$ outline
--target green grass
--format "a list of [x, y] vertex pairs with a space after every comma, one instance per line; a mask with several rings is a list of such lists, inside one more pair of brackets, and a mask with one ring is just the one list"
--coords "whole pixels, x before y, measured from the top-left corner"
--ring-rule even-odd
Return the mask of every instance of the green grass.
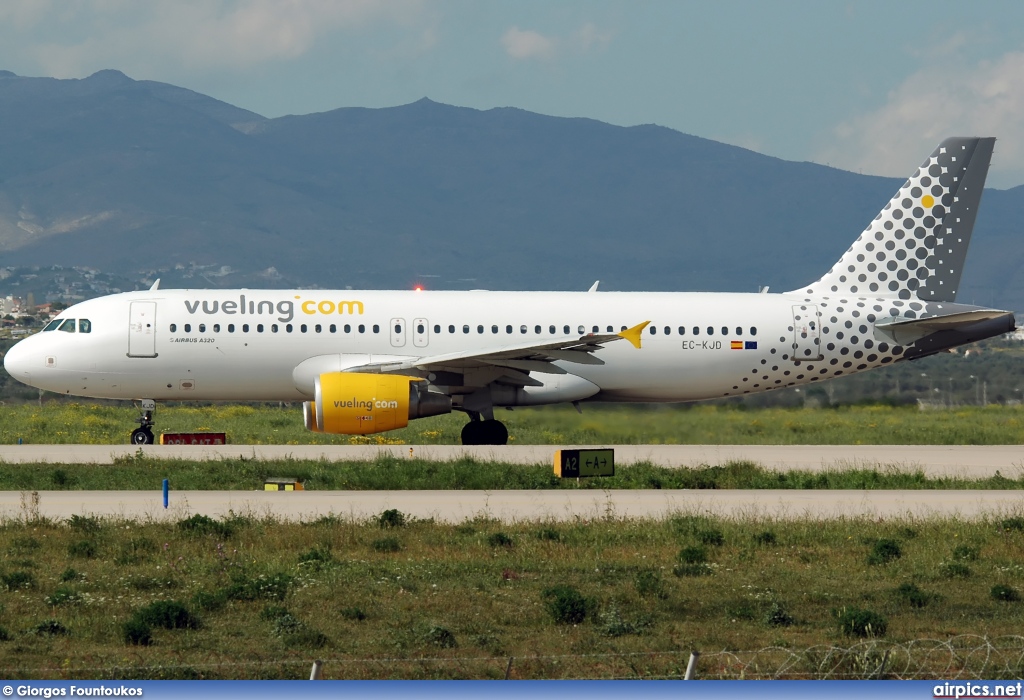
[[[1024, 444], [1024, 406], [961, 407], [947, 410], [919, 411], [915, 407], [857, 406], [826, 409], [769, 408], [745, 410], [736, 406], [710, 405], [657, 406], [585, 406], [582, 416], [569, 406], [499, 411], [496, 416], [508, 425], [512, 444]], [[156, 432], [212, 430], [226, 433], [233, 444], [458, 444], [465, 416], [455, 414], [413, 421], [407, 428], [373, 436], [335, 436], [310, 433], [303, 428], [300, 408], [297, 404], [287, 407], [238, 405], [160, 406], [156, 414]], [[130, 407], [57, 402], [0, 406], [0, 444], [26, 443], [126, 444], [137, 413]]]
[[[306, 490], [375, 490], [650, 489], [988, 489], [1005, 490], [1024, 489], [1024, 471], [1010, 477], [1000, 475], [977, 479], [952, 476], [927, 477], [922, 470], [907, 471], [894, 468], [775, 472], [748, 461], [729, 462], [719, 466], [674, 468], [642, 463], [616, 467], [616, 476], [575, 480], [556, 478], [550, 464], [517, 465], [466, 458], [443, 462], [382, 455], [373, 460], [341, 461], [224, 459], [205, 461], [147, 458], [134, 455], [109, 464], [60, 464], [0, 463], [0, 490], [40, 491], [55, 490], [158, 490], [166, 477], [174, 490], [260, 490], [267, 478], [286, 476], [303, 480]], [[88, 556], [88, 546], [80, 545], [81, 555]]]
[[[234, 517], [212, 529], [166, 523], [97, 520], [87, 529], [45, 520], [0, 522], [0, 676], [7, 678], [299, 678], [307, 675], [312, 658], [325, 658], [328, 678], [502, 678], [508, 657], [515, 657], [512, 678], [657, 677], [682, 675], [689, 650], [742, 652], [777, 646], [798, 651], [788, 676], [815, 673], [814, 655], [800, 651], [816, 645], [848, 646], [864, 634], [892, 643], [967, 635], [1016, 635], [1024, 624], [1024, 605], [1016, 594], [1024, 574], [1020, 559], [1024, 531], [1003, 528], [1001, 521], [917, 520], [744, 521], [681, 514], [662, 520], [582, 520], [571, 523], [500, 523], [479, 518], [454, 525], [407, 519], [403, 526], [382, 529], [376, 518], [361, 522], [329, 517], [303, 524]], [[962, 544], [977, 552], [969, 577], [951, 580], [945, 570]], [[867, 561], [877, 542], [897, 542], [903, 555], [879, 567]], [[922, 655], [926, 676], [943, 674], [948, 657]], [[94, 558], [71, 557], [69, 547], [86, 538], [96, 547]], [[700, 575], [673, 575], [673, 569], [686, 561], [706, 567]], [[708, 663], [704, 672], [729, 676], [731, 669]], [[863, 674], [853, 659], [835, 673]], [[702, 544], [701, 533], [719, 533], [719, 545]], [[964, 666], [984, 663], [983, 655], [967, 655]], [[381, 548], [382, 535], [399, 545]], [[515, 546], [494, 546], [507, 537]]]

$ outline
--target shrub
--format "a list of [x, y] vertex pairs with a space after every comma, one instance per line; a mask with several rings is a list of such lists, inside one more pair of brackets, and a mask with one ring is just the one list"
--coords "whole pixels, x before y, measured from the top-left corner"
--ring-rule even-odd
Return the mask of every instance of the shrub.
[[360, 607], [349, 607], [341, 610], [341, 614], [344, 619], [355, 621], [362, 621], [366, 619], [366, 614]]
[[279, 573], [268, 575], [263, 574], [253, 577], [246, 577], [241, 573], [236, 573], [233, 577], [232, 582], [227, 589], [226, 596], [229, 600], [251, 601], [256, 600], [283, 600], [294, 579], [287, 574]]
[[673, 574], [680, 577], [687, 576], [696, 576], [709, 575], [713, 572], [711, 568], [707, 563], [707, 550], [702, 546], [691, 546], [682, 548], [678, 555], [678, 563], [673, 569]]
[[946, 578], [969, 578], [972, 574], [970, 567], [961, 562], [954, 561], [952, 562], [944, 562], [939, 565], [939, 574]]
[[70, 544], [67, 549], [69, 556], [85, 558], [94, 558], [97, 553], [97, 545], [91, 540], [80, 540]]
[[883, 565], [900, 558], [902, 555], [902, 551], [899, 545], [895, 540], [889, 539], [879, 539], [874, 544], [867, 557], [867, 563], [870, 565]]
[[300, 620], [287, 611], [273, 619], [274, 625], [273, 632], [276, 636], [281, 637], [299, 632], [304, 627]]
[[1024, 517], [1013, 517], [1002, 520], [1001, 525], [1002, 529], [1010, 531], [1024, 531]]
[[542, 593], [547, 600], [546, 607], [556, 623], [561, 624], [578, 624], [583, 622], [594, 606], [593, 602], [584, 597], [576, 588], [566, 585], [559, 585], [547, 589]]
[[196, 629], [199, 625], [199, 620], [183, 605], [177, 601], [169, 600], [161, 600], [152, 603], [139, 609], [134, 613], [134, 617], [147, 625], [169, 629]]
[[79, 580], [82, 576], [78, 571], [70, 567], [65, 569], [60, 576], [60, 582], [69, 582]]
[[990, 595], [993, 600], [1004, 602], [1016, 602], [1021, 600], [1021, 595], [1016, 589], [1010, 586], [1001, 584], [994, 585], [990, 591]]
[[724, 543], [724, 534], [719, 530], [715, 528], [699, 529], [695, 534], [696, 538], [701, 544], [709, 546], [722, 546]]
[[222, 609], [226, 605], [228, 598], [228, 594], [227, 590], [219, 590], [214, 593], [203, 591], [199, 591], [193, 596], [192, 601], [193, 605], [200, 610], [205, 611], [214, 611]]
[[51, 606], [75, 605], [82, 602], [82, 596], [77, 592], [65, 586], [61, 586], [56, 589], [52, 595], [45, 598], [45, 602]]
[[795, 624], [795, 620], [791, 614], [778, 602], [774, 602], [765, 613], [764, 617], [764, 621], [767, 626], [774, 627], [787, 627]]
[[35, 578], [30, 572], [22, 571], [14, 571], [9, 573], [0, 575], [0, 582], [6, 589], [11, 591], [35, 588], [36, 584]]
[[771, 531], [764, 531], [753, 535], [754, 543], [761, 546], [773, 546], [778, 543], [776, 534]]
[[488, 536], [487, 541], [490, 546], [495, 548], [500, 547], [510, 548], [513, 547], [513, 540], [509, 535], [503, 532], [496, 532]]
[[97, 517], [73, 515], [67, 521], [70, 528], [87, 533], [97, 533], [101, 528], [101, 522]]
[[372, 547], [376, 552], [387, 553], [394, 553], [400, 551], [402, 548], [400, 543], [397, 538], [391, 537], [377, 539], [372, 543]]
[[662, 578], [660, 572], [652, 570], [643, 570], [636, 573], [634, 580], [634, 584], [637, 594], [643, 597], [655, 597], [663, 599], [667, 597]]
[[959, 561], [975, 561], [979, 558], [980, 552], [980, 548], [975, 546], [965, 545], [959, 545], [952, 550], [952, 559]]
[[934, 596], [922, 590], [914, 583], [907, 582], [900, 585], [895, 591], [896, 597], [912, 607], [919, 608], [925, 607], [932, 599]]
[[151, 626], [134, 616], [122, 624], [122, 638], [125, 643], [137, 646], [148, 646], [153, 643]]
[[618, 608], [613, 606], [598, 615], [599, 631], [603, 636], [618, 637], [633, 634], [641, 634], [650, 623], [647, 618], [631, 620], [625, 617]]
[[334, 557], [326, 548], [314, 547], [299, 556], [298, 566], [315, 571], [320, 571], [327, 568], [335, 563]]
[[406, 516], [400, 511], [396, 509], [389, 509], [382, 512], [377, 518], [377, 523], [380, 528], [393, 528], [404, 527], [407, 523]]
[[442, 648], [456, 648], [458, 645], [455, 635], [448, 629], [440, 626], [434, 625], [424, 634], [424, 640], [429, 644]]
[[31, 633], [42, 636], [66, 636], [71, 633], [65, 626], [55, 619], [48, 619], [37, 624], [30, 629]]
[[9, 631], [4, 627], [0, 626], [0, 642], [8, 641], [11, 639], [11, 635]]
[[189, 518], [179, 521], [176, 525], [177, 529], [186, 534], [194, 536], [210, 535], [223, 538], [228, 538], [232, 533], [232, 528], [226, 523], [216, 521], [209, 517], [201, 514], [195, 514]]
[[837, 618], [840, 632], [846, 636], [869, 637], [884, 637], [887, 630], [887, 620], [879, 614], [869, 610], [846, 607], [837, 612]]
[[552, 541], [556, 542], [561, 540], [561, 536], [558, 530], [550, 527], [544, 527], [537, 534], [537, 539], [544, 541]]
[[283, 635], [282, 640], [285, 646], [292, 648], [311, 649], [318, 649], [327, 645], [330, 640], [327, 636], [318, 630], [303, 626], [293, 633]]

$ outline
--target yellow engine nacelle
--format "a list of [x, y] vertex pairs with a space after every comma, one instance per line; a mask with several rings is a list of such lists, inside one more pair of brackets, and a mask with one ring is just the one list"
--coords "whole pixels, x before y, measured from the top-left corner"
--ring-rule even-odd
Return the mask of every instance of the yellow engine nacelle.
[[310, 431], [337, 434], [364, 435], [405, 427], [411, 419], [451, 412], [451, 397], [426, 391], [425, 382], [416, 377], [362, 373], [333, 372], [320, 375], [315, 381], [315, 401], [303, 403], [305, 425]]

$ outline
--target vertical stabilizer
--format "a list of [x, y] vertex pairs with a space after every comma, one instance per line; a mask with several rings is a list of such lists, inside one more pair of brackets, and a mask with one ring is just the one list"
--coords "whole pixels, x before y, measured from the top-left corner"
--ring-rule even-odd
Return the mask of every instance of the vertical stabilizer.
[[819, 280], [799, 290], [808, 294], [864, 296], [887, 296], [908, 299], [913, 297], [930, 301], [955, 301], [976, 216], [994, 145], [995, 138], [957, 138], [945, 139], [897, 193], [830, 271]]

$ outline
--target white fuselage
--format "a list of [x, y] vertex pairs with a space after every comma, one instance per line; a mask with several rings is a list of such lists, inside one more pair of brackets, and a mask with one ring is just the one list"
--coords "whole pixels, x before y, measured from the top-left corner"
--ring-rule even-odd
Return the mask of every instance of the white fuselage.
[[[10, 374], [24, 383], [61, 394], [101, 398], [176, 400], [309, 400], [311, 387], [294, 376], [297, 366], [312, 357], [337, 356], [337, 370], [393, 359], [404, 360], [470, 350], [492, 351], [501, 346], [621, 330], [647, 320], [640, 350], [625, 341], [609, 343], [594, 354], [602, 364], [553, 363], [600, 388], [586, 399], [606, 401], [677, 402], [740, 395], [832, 378], [894, 361], [902, 350], [874, 331], [874, 318], [891, 318], [910, 310], [904, 302], [878, 298], [810, 298], [800, 294], [429, 291], [230, 290], [181, 290], [160, 289], [114, 295], [77, 304], [61, 313], [61, 319], [88, 319], [90, 333], [53, 330], [29, 337], [10, 350], [5, 363]], [[581, 398], [555, 393], [550, 402]], [[533, 374], [544, 382], [560, 375]]]

